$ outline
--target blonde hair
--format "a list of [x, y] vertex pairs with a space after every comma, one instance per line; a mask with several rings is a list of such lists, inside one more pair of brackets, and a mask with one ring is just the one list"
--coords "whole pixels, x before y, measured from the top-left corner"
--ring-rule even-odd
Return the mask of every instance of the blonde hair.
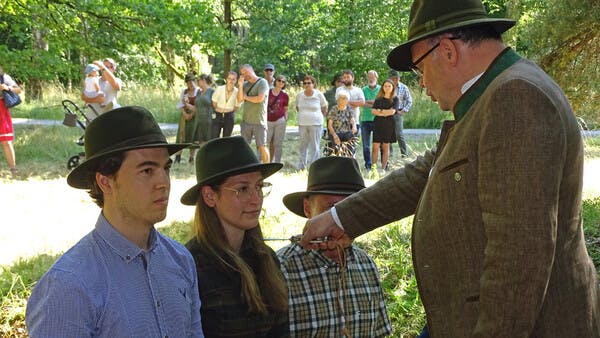
[[[256, 257], [257, 264], [256, 271], [236, 252], [230, 247], [220, 221], [214, 209], [206, 204], [201, 196], [196, 205], [195, 217], [193, 225], [193, 234], [198, 243], [207, 250], [209, 254], [223, 269], [239, 273], [241, 280], [241, 297], [247, 305], [250, 313], [266, 314], [270, 312], [288, 313], [288, 296], [286, 283], [280, 270], [277, 258], [272, 254], [272, 250], [265, 244], [260, 225], [245, 232], [244, 244], [252, 250]], [[215, 185], [213, 190], [218, 190]]]

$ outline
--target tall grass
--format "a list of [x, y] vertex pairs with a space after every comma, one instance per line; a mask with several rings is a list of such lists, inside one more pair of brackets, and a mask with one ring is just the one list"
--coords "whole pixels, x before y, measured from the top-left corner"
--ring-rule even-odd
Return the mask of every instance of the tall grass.
[[[161, 86], [150, 87], [133, 84], [126, 84], [120, 94], [118, 100], [121, 105], [138, 105], [148, 108], [159, 122], [170, 123], [177, 123], [179, 118], [179, 112], [176, 106], [182, 86], [171, 87]], [[80, 98], [80, 92], [77, 88], [69, 90], [58, 85], [46, 87], [42, 101], [26, 102], [11, 110], [13, 117], [36, 119], [63, 120], [64, 112], [60, 102], [67, 98], [83, 108], [83, 102]], [[424, 129], [436, 129], [441, 127], [441, 121], [452, 118], [451, 113], [443, 112], [418, 88], [411, 89], [413, 97], [413, 106], [405, 118], [405, 128]], [[295, 100], [296, 94], [303, 89], [296, 86], [288, 86], [285, 90], [290, 99], [288, 111], [288, 125], [297, 125], [297, 112], [295, 108]], [[236, 116], [236, 123], [240, 122], [242, 110]], [[327, 88], [319, 88], [323, 93]]]

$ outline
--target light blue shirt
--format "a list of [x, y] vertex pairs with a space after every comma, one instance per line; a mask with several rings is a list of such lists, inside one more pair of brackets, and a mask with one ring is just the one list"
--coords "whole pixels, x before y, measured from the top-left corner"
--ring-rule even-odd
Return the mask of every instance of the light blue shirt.
[[193, 258], [185, 247], [152, 229], [149, 239], [149, 249], [144, 251], [124, 237], [111, 226], [101, 213], [94, 229], [61, 257], [39, 281], [33, 290], [27, 305], [26, 322], [30, 337], [203, 337], [201, 325], [197, 275]]

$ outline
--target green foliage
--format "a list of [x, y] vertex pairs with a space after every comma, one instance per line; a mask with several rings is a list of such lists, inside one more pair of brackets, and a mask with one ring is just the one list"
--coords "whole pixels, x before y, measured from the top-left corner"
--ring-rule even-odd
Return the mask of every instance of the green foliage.
[[600, 272], [600, 196], [595, 198], [586, 200], [583, 201], [583, 223], [586, 240], [587, 249], [595, 265], [598, 272]]

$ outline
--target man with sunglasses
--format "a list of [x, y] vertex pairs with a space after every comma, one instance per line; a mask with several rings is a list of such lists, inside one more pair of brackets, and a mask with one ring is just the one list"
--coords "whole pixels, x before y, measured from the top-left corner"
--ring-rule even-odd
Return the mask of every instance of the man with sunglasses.
[[101, 70], [101, 77], [99, 82], [101, 91], [106, 95], [102, 97], [87, 98], [89, 97], [82, 95], [82, 100], [91, 105], [96, 113], [100, 114], [120, 107], [117, 101], [118, 92], [123, 88], [122, 80], [114, 75], [117, 68], [117, 65], [114, 59], [110, 58], [106, 58], [102, 61], [97, 60], [92, 63]]
[[310, 240], [328, 235], [335, 239], [347, 235], [352, 238], [395, 220], [414, 214], [412, 241], [413, 262], [421, 298], [426, 312], [429, 331], [432, 337], [600, 337], [600, 303], [596, 270], [587, 252], [582, 227], [583, 143], [577, 120], [562, 90], [543, 70], [504, 45], [500, 35], [515, 24], [513, 20], [488, 17], [480, 0], [415, 0], [411, 10], [407, 40], [388, 55], [387, 62], [393, 69], [415, 72], [426, 92], [444, 110], [452, 110], [455, 120], [445, 122], [436, 148], [382, 179], [373, 186], [339, 202], [330, 210], [308, 221], [301, 244], [312, 249], [335, 246], [335, 241], [322, 244], [309, 244]]

